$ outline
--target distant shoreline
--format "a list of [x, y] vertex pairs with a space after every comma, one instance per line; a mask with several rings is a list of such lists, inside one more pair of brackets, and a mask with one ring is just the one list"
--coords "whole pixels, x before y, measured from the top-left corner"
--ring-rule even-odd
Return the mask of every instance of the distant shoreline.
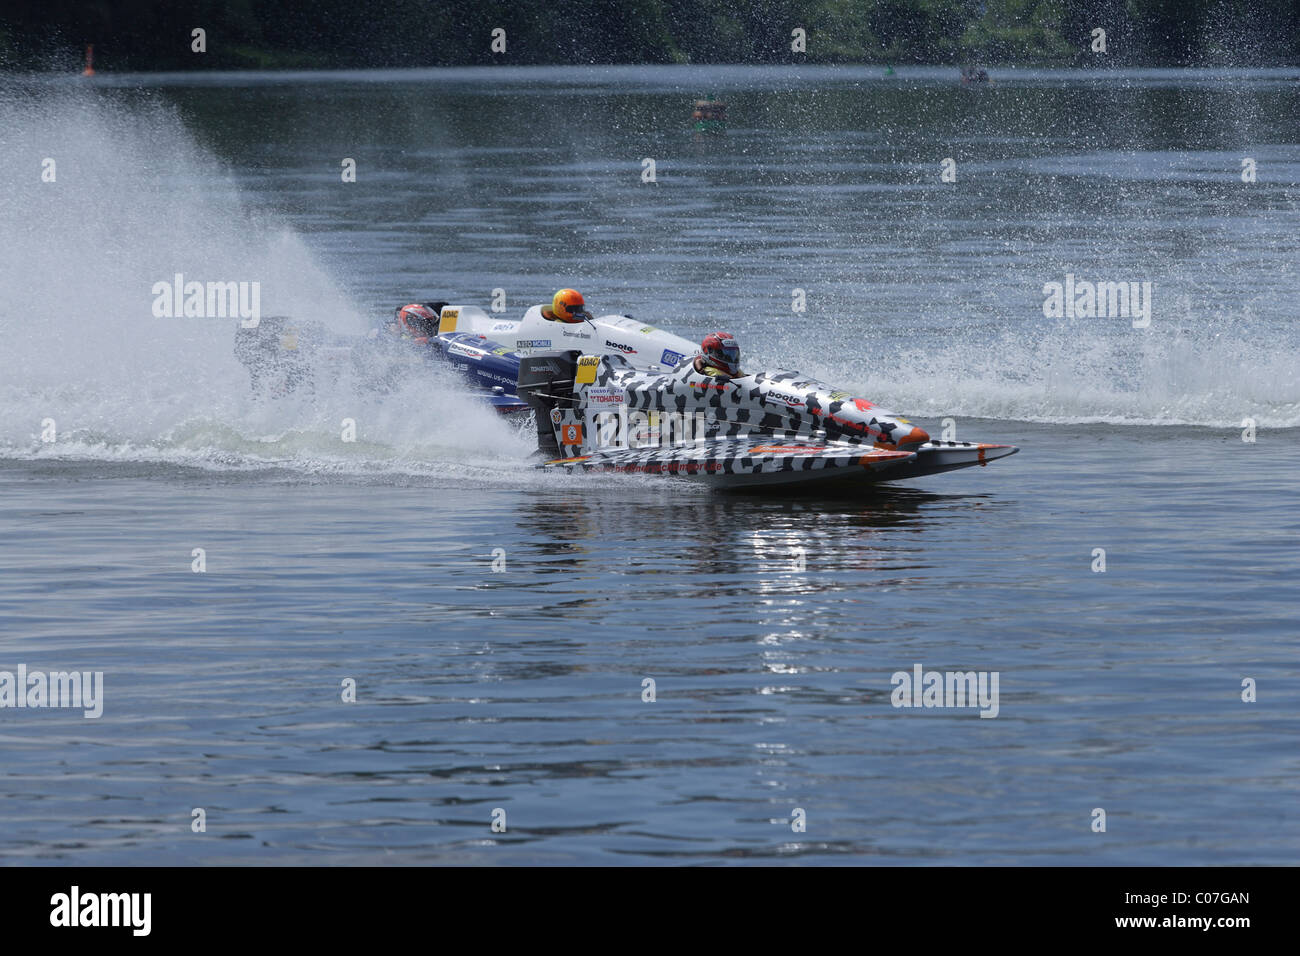
[[197, 11], [169, 0], [139, 0], [128, 7], [89, 0], [68, 0], [60, 5], [28, 4], [0, 10], [0, 70], [79, 72], [88, 45], [93, 45], [96, 72], [171, 72], [201, 65], [206, 70], [340, 70], [501, 65], [792, 65], [892, 66], [981, 64], [991, 69], [1104, 67], [1145, 68], [1284, 67], [1300, 64], [1300, 4], [1170, 3], [1166, 0], [786, 0], [734, 0], [724, 7], [711, 0], [476, 0], [468, 4], [394, 4], [386, 0], [315, 0], [308, 11], [291, 4], [225, 4]]

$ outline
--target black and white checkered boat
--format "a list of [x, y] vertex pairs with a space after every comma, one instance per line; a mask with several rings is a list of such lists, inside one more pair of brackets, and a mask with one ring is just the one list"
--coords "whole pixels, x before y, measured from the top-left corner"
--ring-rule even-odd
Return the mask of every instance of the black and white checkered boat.
[[672, 368], [657, 365], [635, 366], [625, 356], [567, 351], [529, 357], [522, 360], [518, 392], [536, 412], [541, 469], [661, 475], [689, 479], [729, 488], [819, 483], [824, 485], [899, 480], [988, 463], [1019, 451], [1012, 445], [932, 440], [924, 430], [870, 402], [796, 372], [779, 370], [730, 377], [703, 375], [687, 360]]

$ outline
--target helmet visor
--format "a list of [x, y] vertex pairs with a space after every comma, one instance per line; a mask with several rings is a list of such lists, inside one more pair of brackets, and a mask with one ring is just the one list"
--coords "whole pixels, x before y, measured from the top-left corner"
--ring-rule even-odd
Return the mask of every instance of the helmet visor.
[[723, 344], [713, 350], [712, 356], [724, 364], [728, 370], [738, 370], [740, 363], [740, 351], [738, 345], [732, 344]]

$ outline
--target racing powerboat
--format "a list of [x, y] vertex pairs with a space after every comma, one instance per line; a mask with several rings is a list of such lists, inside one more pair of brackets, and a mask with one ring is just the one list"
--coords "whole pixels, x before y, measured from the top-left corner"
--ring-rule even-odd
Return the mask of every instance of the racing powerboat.
[[669, 367], [653, 362], [639, 368], [621, 354], [583, 354], [579, 349], [521, 358], [519, 394], [535, 411], [542, 470], [666, 475], [694, 479], [722, 489], [816, 483], [821, 486], [907, 479], [988, 463], [1019, 451], [1014, 445], [933, 440], [923, 429], [865, 399], [793, 371], [777, 370], [727, 377], [702, 374], [688, 360]]
[[280, 396], [304, 388], [326, 388], [347, 370], [373, 390], [386, 391], [400, 376], [435, 364], [449, 369], [460, 377], [468, 394], [479, 397], [502, 415], [527, 414], [530, 408], [516, 393], [521, 357], [575, 348], [588, 353], [621, 355], [638, 364], [676, 367], [696, 350], [693, 342], [625, 315], [609, 314], [569, 324], [544, 318], [540, 307], [529, 308], [520, 319], [510, 320], [470, 305], [431, 302], [425, 305], [437, 319], [414, 334], [391, 321], [360, 338], [331, 334], [322, 323], [283, 316], [264, 317], [256, 327], [236, 329], [235, 354], [248, 371], [254, 391]]
[[329, 332], [322, 323], [269, 315], [252, 328], [237, 328], [234, 353], [248, 372], [254, 393], [278, 397], [301, 391], [331, 391], [347, 374], [370, 391], [382, 393], [392, 390], [405, 376], [427, 374], [431, 367], [444, 367], [460, 377], [465, 393], [477, 397], [502, 415], [529, 414], [529, 407], [516, 395], [519, 361], [513, 350], [476, 334], [451, 332], [403, 339], [374, 328], [366, 337], [343, 336]]
[[321, 367], [349, 363], [378, 388], [384, 384], [391, 362], [441, 361], [460, 375], [467, 389], [504, 414], [534, 415], [542, 470], [615, 472], [678, 476], [730, 488], [816, 483], [820, 485], [900, 480], [980, 465], [1018, 452], [1014, 445], [933, 440], [923, 429], [872, 402], [797, 372], [779, 369], [735, 376], [705, 375], [694, 368], [695, 343], [625, 315], [604, 315], [567, 323], [545, 318], [536, 306], [514, 321], [469, 305], [430, 303], [429, 325], [412, 338], [373, 330], [361, 344], [328, 337], [323, 328], [287, 320], [264, 320], [258, 333], [237, 339], [236, 351], [256, 386], [270, 377], [279, 389], [314, 381]]
[[675, 368], [698, 351], [696, 343], [626, 315], [608, 314], [573, 323], [567, 323], [545, 318], [540, 306], [531, 307], [519, 320], [505, 319], [474, 306], [446, 305], [440, 311], [439, 334], [460, 333], [473, 334], [506, 347], [520, 357], [577, 349], [586, 354], [615, 354], [624, 356], [634, 365], [643, 366], [652, 364]]

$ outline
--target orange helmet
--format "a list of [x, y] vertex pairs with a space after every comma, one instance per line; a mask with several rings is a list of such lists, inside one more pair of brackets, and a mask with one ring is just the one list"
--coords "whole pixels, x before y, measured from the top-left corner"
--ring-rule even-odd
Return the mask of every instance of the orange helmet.
[[561, 321], [569, 323], [577, 323], [591, 318], [590, 314], [585, 308], [585, 302], [583, 296], [574, 289], [561, 289], [554, 295], [551, 306], [551, 311], [554, 316]]

